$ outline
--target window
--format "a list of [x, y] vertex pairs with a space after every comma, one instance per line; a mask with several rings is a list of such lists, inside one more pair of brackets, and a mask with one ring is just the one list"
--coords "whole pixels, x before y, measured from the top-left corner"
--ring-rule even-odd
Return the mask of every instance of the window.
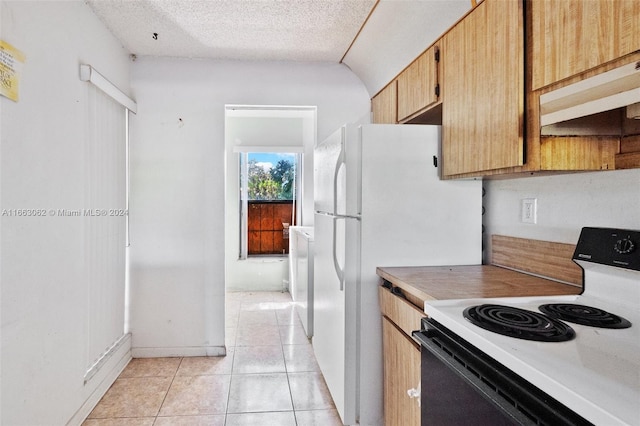
[[289, 226], [295, 225], [298, 200], [300, 154], [292, 153], [258, 152], [242, 152], [240, 156], [241, 247], [240, 258], [257, 255], [287, 255], [289, 246], [288, 233]]
[[87, 137], [84, 144], [87, 182], [86, 197], [88, 209], [71, 213], [83, 216], [85, 255], [84, 262], [87, 291], [87, 305], [88, 321], [85, 328], [87, 335], [87, 368], [84, 382], [90, 381], [119, 346], [126, 338], [128, 319], [127, 257], [128, 233], [128, 118], [129, 110], [97, 87], [90, 85], [87, 89], [87, 104], [88, 110]]

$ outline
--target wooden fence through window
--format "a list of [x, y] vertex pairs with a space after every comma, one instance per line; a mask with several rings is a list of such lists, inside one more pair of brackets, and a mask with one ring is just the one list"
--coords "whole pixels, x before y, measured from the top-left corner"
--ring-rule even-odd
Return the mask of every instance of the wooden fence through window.
[[262, 200], [248, 201], [248, 255], [288, 254], [289, 250], [288, 226], [293, 226], [294, 215], [292, 215], [293, 201], [289, 200], [266, 201]]

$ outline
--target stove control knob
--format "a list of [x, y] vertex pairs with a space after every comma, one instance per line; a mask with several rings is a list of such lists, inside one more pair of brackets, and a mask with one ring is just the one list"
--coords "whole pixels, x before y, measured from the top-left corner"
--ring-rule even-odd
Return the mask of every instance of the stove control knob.
[[635, 245], [633, 241], [631, 239], [627, 238], [623, 238], [623, 239], [617, 241], [614, 247], [614, 249], [617, 253], [624, 254], [628, 254], [634, 251], [635, 249]]

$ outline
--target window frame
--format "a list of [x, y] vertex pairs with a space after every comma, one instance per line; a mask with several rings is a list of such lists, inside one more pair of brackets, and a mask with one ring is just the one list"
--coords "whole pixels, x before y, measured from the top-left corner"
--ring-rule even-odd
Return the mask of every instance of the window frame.
[[[248, 193], [248, 177], [249, 155], [258, 153], [288, 154], [294, 156], [295, 160], [294, 167], [293, 210], [293, 216], [296, 222], [299, 220], [302, 204], [303, 153], [298, 149], [291, 147], [284, 148], [280, 147], [255, 150], [247, 149], [238, 152], [239, 170], [239, 195], [240, 199], [239, 214], [239, 260], [246, 260], [250, 258], [265, 256], [265, 254], [248, 254], [248, 237], [249, 233], [248, 226], [249, 198]], [[266, 256], [277, 257], [286, 257], [285, 255], [273, 253]], [[295, 225], [291, 222], [290, 226]]]

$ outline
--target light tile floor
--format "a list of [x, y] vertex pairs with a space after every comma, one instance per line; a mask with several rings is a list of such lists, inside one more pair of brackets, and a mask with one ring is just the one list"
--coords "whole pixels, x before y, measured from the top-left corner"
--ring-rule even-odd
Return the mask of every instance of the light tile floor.
[[84, 422], [84, 426], [205, 426], [271, 425], [276, 426], [329, 426], [342, 424], [315, 359], [311, 345], [305, 334], [289, 293], [271, 292], [239, 292], [226, 294], [226, 325], [227, 357], [202, 357], [133, 359]]

